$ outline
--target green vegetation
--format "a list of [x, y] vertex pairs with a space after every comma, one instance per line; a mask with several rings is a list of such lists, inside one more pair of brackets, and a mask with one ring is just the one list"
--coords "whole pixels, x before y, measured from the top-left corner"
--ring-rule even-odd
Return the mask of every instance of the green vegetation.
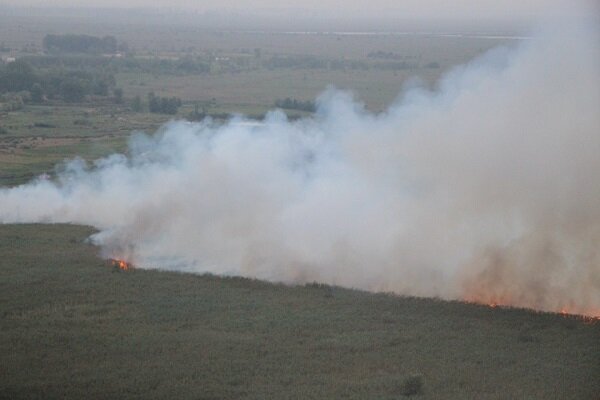
[[96, 256], [99, 250], [83, 241], [93, 230], [83, 227], [59, 225], [0, 225], [0, 300], [2, 304], [0, 342], [0, 398], [118, 398], [263, 399], [298, 398], [399, 399], [408, 396], [421, 399], [590, 399], [600, 392], [599, 338], [600, 324], [588, 325], [573, 317], [438, 301], [367, 293], [316, 284], [292, 287], [244, 279], [137, 270], [120, 272]]
[[34, 72], [33, 68], [27, 63], [21, 60], [17, 60], [17, 61], [10, 63], [4, 68], [0, 70], [0, 93], [9, 92], [17, 92], [30, 89], [34, 83], [37, 83], [38, 78]]
[[120, 90], [115, 87], [116, 80], [113, 74], [100, 70], [92, 72], [80, 70], [52, 69], [48, 70], [36, 70], [26, 61], [20, 59], [10, 63], [4, 68], [0, 70], [0, 94], [10, 92], [27, 92], [21, 96], [26, 101], [40, 103], [46, 100], [58, 99], [71, 103], [82, 102], [88, 96], [108, 97], [110, 91]]
[[169, 118], [159, 114], [132, 113], [122, 106], [113, 104], [99, 105], [86, 105], [26, 105], [21, 110], [0, 114], [0, 186], [15, 185], [24, 183], [38, 175], [45, 174], [53, 175], [55, 166], [64, 160], [78, 156], [88, 160], [92, 160], [116, 152], [126, 151], [127, 138], [135, 130], [153, 132]]
[[[162, 97], [156, 96], [152, 91], [148, 95], [148, 108], [151, 113], [159, 113], [173, 115], [177, 114], [177, 112], [182, 103], [180, 98], [174, 97]], [[134, 108], [136, 105], [134, 102]]]
[[44, 37], [43, 42], [43, 46], [48, 52], [55, 53], [63, 52], [72, 53], [89, 53], [93, 54], [110, 53], [115, 53], [118, 49], [116, 37], [110, 36], [105, 36], [101, 38], [88, 35], [75, 34], [57, 35], [49, 34]]
[[423, 392], [424, 384], [424, 379], [422, 375], [418, 374], [411, 374], [403, 380], [401, 387], [401, 394], [405, 396], [412, 396], [420, 394]]
[[287, 97], [287, 98], [283, 99], [279, 99], [275, 101], [275, 107], [278, 107], [284, 109], [299, 110], [309, 112], [314, 112], [316, 109], [316, 104], [312, 101], [303, 101]]

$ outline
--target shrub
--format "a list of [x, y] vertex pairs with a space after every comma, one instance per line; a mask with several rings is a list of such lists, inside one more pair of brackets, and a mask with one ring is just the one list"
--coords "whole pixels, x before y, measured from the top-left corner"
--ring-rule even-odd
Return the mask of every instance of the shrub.
[[131, 103], [131, 107], [134, 112], [143, 112], [144, 108], [141, 98], [139, 95], [137, 95], [132, 99]]
[[175, 115], [182, 103], [180, 99], [176, 97], [171, 97], [171, 98], [155, 96], [153, 92], [148, 93], [148, 108], [151, 113], [159, 113]]
[[56, 128], [56, 125], [50, 123], [42, 122], [37, 122], [33, 124], [33, 127], [38, 128]]
[[63, 99], [67, 102], [81, 102], [85, 96], [88, 91], [83, 80], [75, 79], [76, 78], [71, 78], [66, 80], [61, 83], [60, 89]]
[[117, 104], [121, 104], [123, 101], [123, 90], [120, 88], [114, 88], [113, 91], [113, 93], [115, 101]]
[[421, 374], [412, 374], [406, 377], [405, 377], [400, 386], [400, 393], [405, 396], [411, 396], [421, 394], [423, 393], [424, 379]]
[[32, 85], [31, 92], [31, 101], [35, 103], [39, 103], [43, 102], [44, 98], [44, 93], [43, 89], [39, 83], [35, 83]]

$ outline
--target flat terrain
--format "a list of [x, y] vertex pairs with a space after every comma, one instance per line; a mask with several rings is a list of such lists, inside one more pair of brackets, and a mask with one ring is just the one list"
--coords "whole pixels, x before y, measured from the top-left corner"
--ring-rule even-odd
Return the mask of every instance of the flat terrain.
[[[71, 14], [67, 11], [23, 9], [15, 14], [0, 15], [0, 67], [8, 67], [8, 59], [29, 59], [39, 76], [58, 70], [68, 73], [114, 74], [114, 86], [122, 90], [122, 101], [116, 102], [110, 97], [87, 96], [79, 102], [66, 102], [58, 98], [49, 98], [36, 102], [29, 100], [30, 93], [0, 94], [0, 186], [12, 186], [24, 183], [41, 174], [54, 175], [56, 164], [77, 156], [90, 160], [116, 152], [125, 152], [127, 137], [132, 131], [141, 130], [151, 133], [170, 119], [188, 119], [194, 111], [220, 119], [234, 113], [241, 113], [253, 118], [261, 118], [279, 100], [290, 98], [302, 101], [312, 101], [330, 85], [354, 92], [370, 111], [384, 111], [398, 96], [409, 82], [421, 81], [424, 87], [433, 88], [444, 72], [494, 47], [519, 45], [516, 37], [487, 35], [454, 35], [402, 31], [409, 28], [401, 24], [394, 28], [395, 33], [331, 32], [240, 31], [209, 29], [193, 17], [184, 22], [155, 16], [148, 20], [144, 14]], [[113, 35], [129, 49], [122, 54], [59, 54], [57, 64], [45, 64], [55, 56], [43, 48], [44, 37], [49, 34]], [[176, 115], [150, 113], [146, 105], [136, 111], [131, 102], [138, 96], [145, 103], [150, 92], [160, 96], [178, 97], [184, 103]], [[286, 113], [292, 118], [308, 115], [306, 109], [286, 109]], [[23, 96], [25, 105], [10, 108], [11, 96]], [[183, 61], [206, 68], [198, 70], [177, 68]]]
[[125, 151], [128, 138], [133, 131], [153, 132], [170, 118], [163, 115], [145, 113], [135, 113], [116, 106], [89, 105], [76, 105], [44, 106], [28, 105], [21, 110], [0, 114], [0, 121], [8, 132], [0, 137], [0, 186], [10, 186], [24, 183], [43, 173], [52, 175], [57, 165], [68, 159], [79, 157], [88, 160], [93, 160], [112, 153]]
[[244, 279], [137, 270], [118, 271], [96, 256], [99, 250], [83, 241], [92, 232], [91, 228], [61, 225], [2, 225], [0, 235], [0, 399], [62, 398], [73, 399], [155, 398], [212, 399], [313, 399], [337, 398], [358, 399], [399, 399], [407, 392], [404, 381], [414, 373], [422, 386], [419, 394], [411, 398], [428, 399], [595, 399], [600, 391], [600, 324], [588, 324], [574, 317], [378, 294], [314, 285], [290, 287]]
[[[176, 398], [191, 399], [398, 399], [411, 395], [423, 399], [595, 399], [600, 390], [600, 323], [592, 324], [576, 317], [370, 293], [315, 284], [293, 287], [243, 279], [140, 270], [120, 271], [98, 257], [98, 249], [84, 242], [92, 228], [63, 225], [0, 225], [0, 399], [104, 399], [127, 398], [152, 399]], [[59, 163], [77, 156], [90, 161], [114, 152], [126, 152], [131, 131], [154, 132], [167, 121], [208, 115], [220, 119], [239, 112], [258, 119], [281, 99], [311, 101], [329, 85], [353, 91], [370, 111], [383, 111], [412, 79], [431, 89], [444, 72], [497, 45], [515, 46], [518, 39], [492, 35], [386, 34], [209, 30], [191, 18], [185, 26], [158, 15], [149, 23], [143, 14], [137, 19], [36, 13], [0, 16], [0, 56], [8, 69], [9, 58], [50, 59], [41, 44], [47, 34], [113, 35], [128, 46], [130, 54], [84, 55], [63, 54], [59, 65], [35, 67], [40, 76], [61, 68], [68, 73], [114, 74], [114, 87], [123, 90], [119, 102], [115, 95], [87, 95], [76, 103], [60, 96], [33, 101], [29, 92], [0, 95], [0, 188], [22, 184], [43, 173], [51, 179]], [[150, 93], [181, 98], [183, 104], [175, 115], [157, 114], [146, 107]], [[311, 114], [308, 108], [286, 109], [291, 119]], [[185, 62], [205, 68], [185, 70]], [[146, 104], [134, 108], [136, 98]], [[14, 95], [26, 100], [17, 105]]]

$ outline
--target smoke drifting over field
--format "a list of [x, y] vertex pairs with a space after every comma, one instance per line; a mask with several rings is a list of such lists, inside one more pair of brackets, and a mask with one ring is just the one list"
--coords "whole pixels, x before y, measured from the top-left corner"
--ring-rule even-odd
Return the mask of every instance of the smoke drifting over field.
[[544, 32], [514, 49], [497, 49], [449, 73], [434, 92], [419, 88], [408, 89], [387, 112], [376, 116], [368, 112], [347, 93], [330, 90], [319, 97], [316, 117], [290, 122], [279, 111], [271, 112], [259, 126], [235, 119], [222, 126], [174, 122], [153, 136], [133, 135], [128, 156], [114, 155], [88, 165], [78, 160], [67, 164], [56, 183], [41, 180], [19, 187], [0, 190], [0, 222], [65, 222], [94, 225], [101, 231], [91, 239], [102, 247], [105, 256], [124, 258], [137, 266], [244, 276], [295, 283], [313, 281], [372, 290], [531, 307], [539, 309], [600, 315], [600, 54], [597, 29], [588, 27], [555, 33]]

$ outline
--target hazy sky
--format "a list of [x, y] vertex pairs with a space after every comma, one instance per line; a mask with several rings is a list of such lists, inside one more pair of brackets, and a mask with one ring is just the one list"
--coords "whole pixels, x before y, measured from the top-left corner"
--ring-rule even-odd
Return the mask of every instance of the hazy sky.
[[[16, 5], [55, 6], [120, 7], [161, 7], [191, 9], [199, 11], [227, 10], [234, 11], [252, 11], [258, 13], [272, 14], [296, 12], [302, 16], [349, 17], [375, 17], [468, 18], [531, 18], [536, 19], [542, 16], [556, 16], [575, 12], [582, 13], [581, 8], [575, 5], [584, 3], [598, 10], [598, 0], [455, 0], [344, 0], [304, 0], [298, 1], [278, 0], [122, 0], [0, 0], [0, 4]], [[593, 8], [589, 6], [585, 12], [590, 13]]]

